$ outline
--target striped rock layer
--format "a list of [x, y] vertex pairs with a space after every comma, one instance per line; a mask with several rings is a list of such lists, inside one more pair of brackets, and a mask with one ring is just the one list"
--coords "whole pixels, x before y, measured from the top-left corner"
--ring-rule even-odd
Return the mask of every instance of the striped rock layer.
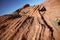
[[[58, 2], [53, 2], [53, 3], [56, 3], [54, 5], [53, 4], [51, 4], [52, 2], [49, 3], [49, 2], [38, 5], [30, 6], [27, 4], [27, 5], [25, 5], [24, 7], [21, 8], [14, 12], [14, 13], [17, 12], [16, 14], [8, 14], [8, 15], [3, 15], [3, 16], [0, 16], [0, 40], [60, 40], [60, 25], [56, 25], [52, 22], [52, 20], [55, 20], [56, 18], [60, 18], [60, 6]], [[21, 12], [25, 12], [24, 16], [19, 15], [22, 14]], [[52, 6], [51, 5], [52, 5]], [[51, 7], [50, 6], [51, 6]], [[18, 15], [17, 15], [18, 14]]]

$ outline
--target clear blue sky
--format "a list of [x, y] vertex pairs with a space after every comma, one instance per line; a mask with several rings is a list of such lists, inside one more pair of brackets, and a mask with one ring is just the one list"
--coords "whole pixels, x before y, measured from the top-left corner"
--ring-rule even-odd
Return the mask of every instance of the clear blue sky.
[[0, 15], [8, 14], [11, 13], [21, 7], [25, 4], [29, 4], [32, 5], [37, 4], [42, 2], [42, 0], [0, 0]]

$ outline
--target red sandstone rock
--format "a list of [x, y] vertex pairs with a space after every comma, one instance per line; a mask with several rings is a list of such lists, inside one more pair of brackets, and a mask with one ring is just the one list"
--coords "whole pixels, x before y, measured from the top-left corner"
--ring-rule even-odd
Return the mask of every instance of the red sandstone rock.
[[28, 4], [27, 4], [25, 5], [21, 8], [15, 11], [19, 12], [17, 13], [21, 12], [21, 10], [26, 8], [31, 6]]
[[[26, 5], [24, 7], [22, 7], [22, 9], [18, 9], [18, 11], [15, 12], [18, 12], [19, 14], [17, 15], [17, 17], [16, 17], [16, 14], [13, 15], [12, 13], [11, 15], [4, 15], [4, 16], [0, 16], [0, 40], [60, 40], [60, 25], [56, 25], [52, 21], [54, 20], [57, 18], [60, 20], [60, 3], [59, 3], [60, 1], [57, 1], [57, 0], [52, 0], [52, 1], [45, 2], [43, 4], [40, 5], [30, 6], [29, 5], [26, 6]], [[21, 12], [23, 12], [24, 11], [26, 13], [24, 16], [20, 16]], [[19, 12], [18, 11], [19, 11]], [[18, 15], [19, 15], [19, 16]]]

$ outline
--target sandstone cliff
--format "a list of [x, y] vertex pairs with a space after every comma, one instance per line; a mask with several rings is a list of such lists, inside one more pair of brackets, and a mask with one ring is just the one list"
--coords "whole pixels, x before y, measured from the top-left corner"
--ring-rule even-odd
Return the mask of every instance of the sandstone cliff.
[[60, 1], [56, 0], [58, 1], [53, 1], [55, 0], [51, 1], [50, 3], [50, 1], [42, 3], [42, 4], [31, 6], [29, 6], [29, 4], [24, 5], [22, 8], [20, 8], [11, 14], [0, 16], [0, 40], [60, 40], [60, 2], [59, 4]]

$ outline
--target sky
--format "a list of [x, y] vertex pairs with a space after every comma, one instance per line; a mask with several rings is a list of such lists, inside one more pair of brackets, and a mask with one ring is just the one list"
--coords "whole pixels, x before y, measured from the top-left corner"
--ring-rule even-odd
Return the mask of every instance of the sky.
[[13, 12], [14, 11], [26, 4], [35, 5], [33, 4], [38, 4], [43, 2], [43, 0], [0, 0], [0, 15], [8, 14]]

